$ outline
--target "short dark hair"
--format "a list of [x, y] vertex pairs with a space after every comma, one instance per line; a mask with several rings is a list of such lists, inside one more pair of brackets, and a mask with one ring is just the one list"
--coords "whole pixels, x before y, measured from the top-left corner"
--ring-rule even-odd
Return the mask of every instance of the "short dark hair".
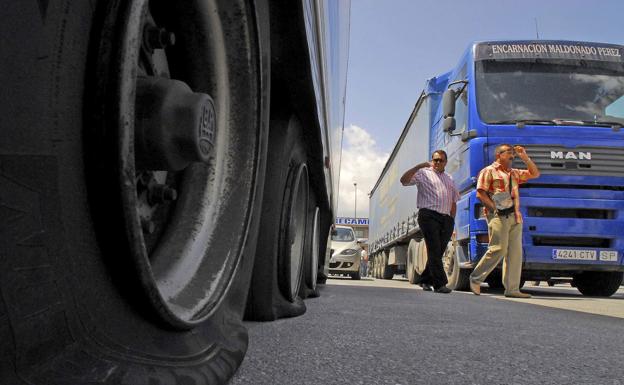
[[501, 143], [503, 144], [499, 144], [495, 149], [495, 154], [501, 154], [499, 153], [503, 152], [503, 147], [508, 147], [513, 150], [513, 146], [511, 144], [505, 143]]
[[447, 153], [443, 150], [439, 149], [437, 150], [436, 150], [432, 153], [432, 157], [433, 159], [433, 155], [437, 153], [437, 154], [442, 155], [443, 155], [445, 160], [449, 160], [448, 159]]

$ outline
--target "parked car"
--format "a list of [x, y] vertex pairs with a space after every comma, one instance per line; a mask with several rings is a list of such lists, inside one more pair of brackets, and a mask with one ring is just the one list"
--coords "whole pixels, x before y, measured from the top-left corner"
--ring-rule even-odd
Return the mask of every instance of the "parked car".
[[343, 274], [350, 275], [352, 279], [360, 279], [361, 248], [355, 236], [353, 229], [347, 226], [336, 226], [331, 237], [331, 256], [329, 270], [329, 274]]

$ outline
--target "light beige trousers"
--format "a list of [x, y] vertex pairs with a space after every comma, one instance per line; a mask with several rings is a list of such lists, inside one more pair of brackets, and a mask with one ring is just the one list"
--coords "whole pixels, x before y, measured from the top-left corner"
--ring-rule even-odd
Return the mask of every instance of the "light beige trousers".
[[506, 217], [492, 216], [488, 216], [488, 229], [490, 240], [489, 246], [487, 251], [472, 272], [470, 278], [472, 282], [478, 283], [482, 283], [503, 258], [502, 278], [506, 294], [511, 293], [518, 292], [521, 278], [522, 260], [522, 223], [517, 223], [513, 214]]

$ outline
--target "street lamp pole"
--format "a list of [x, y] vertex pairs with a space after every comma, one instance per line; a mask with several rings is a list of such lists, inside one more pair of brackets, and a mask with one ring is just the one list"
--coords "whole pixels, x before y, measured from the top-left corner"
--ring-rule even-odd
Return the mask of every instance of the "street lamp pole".
[[357, 188], [357, 184], [358, 183], [354, 182], [354, 193], [355, 197], [354, 204], [354, 221], [357, 222]]

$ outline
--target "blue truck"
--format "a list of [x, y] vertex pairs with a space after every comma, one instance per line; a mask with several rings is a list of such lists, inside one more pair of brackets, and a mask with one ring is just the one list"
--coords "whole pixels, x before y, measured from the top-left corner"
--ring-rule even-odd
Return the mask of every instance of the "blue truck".
[[[489, 238], [481, 203], [476, 197], [477, 177], [481, 169], [495, 160], [494, 147], [503, 143], [523, 145], [540, 170], [541, 176], [520, 187], [523, 219], [523, 281], [566, 277], [584, 295], [609, 296], [615, 293], [622, 282], [624, 243], [624, 64], [624, 46], [589, 42], [536, 40], [532, 41], [492, 41], [472, 43], [453, 70], [428, 80], [388, 161], [370, 195], [370, 258], [373, 276], [389, 279], [396, 273], [405, 273], [412, 284], [417, 282], [426, 262], [426, 248], [417, 224], [416, 189], [401, 187], [399, 179], [403, 172], [421, 162], [428, 160], [435, 149], [444, 149], [448, 154], [447, 172], [452, 176], [461, 194], [458, 204], [454, 236], [444, 256], [444, 264], [451, 288], [467, 290], [469, 274], [487, 249]], [[487, 279], [491, 287], [502, 287], [499, 270]], [[516, 158], [512, 167], [525, 168], [521, 160]]]

